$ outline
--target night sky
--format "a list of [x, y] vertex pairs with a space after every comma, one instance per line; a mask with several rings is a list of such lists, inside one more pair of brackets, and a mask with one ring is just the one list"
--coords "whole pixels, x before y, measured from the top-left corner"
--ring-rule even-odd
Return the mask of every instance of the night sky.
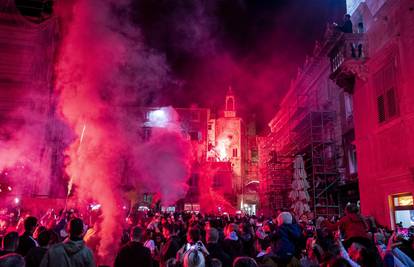
[[228, 85], [232, 85], [237, 96], [241, 115], [245, 117], [255, 113], [260, 131], [266, 130], [266, 124], [277, 109], [277, 105], [285, 93], [290, 80], [296, 75], [297, 68], [302, 65], [306, 55], [311, 53], [315, 41], [321, 39], [328, 22], [340, 21], [345, 11], [345, 0], [207, 0], [201, 1], [189, 0], [185, 1], [171, 0], [140, 0], [134, 2], [132, 16], [135, 23], [139, 25], [147, 46], [165, 56], [175, 81], [162, 94], [152, 97], [149, 105], [168, 105], [187, 107], [193, 104], [218, 110], [223, 108], [224, 96]]

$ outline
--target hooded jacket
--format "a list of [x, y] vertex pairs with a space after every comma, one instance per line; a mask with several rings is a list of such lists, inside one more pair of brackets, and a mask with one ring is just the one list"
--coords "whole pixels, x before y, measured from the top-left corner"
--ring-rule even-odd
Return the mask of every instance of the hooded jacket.
[[295, 253], [297, 248], [296, 248], [295, 244], [300, 237], [301, 233], [299, 226], [296, 224], [290, 224], [284, 223], [278, 227], [274, 234], [274, 242], [272, 250], [276, 257], [284, 261], [289, 261], [293, 257]]
[[63, 243], [57, 244], [51, 247], [43, 258], [40, 267], [96, 267], [92, 252], [85, 244], [83, 240], [72, 240], [68, 238]]

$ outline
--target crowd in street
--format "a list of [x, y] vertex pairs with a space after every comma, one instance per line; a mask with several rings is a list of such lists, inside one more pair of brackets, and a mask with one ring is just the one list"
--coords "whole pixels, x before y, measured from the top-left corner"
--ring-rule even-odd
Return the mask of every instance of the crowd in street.
[[[119, 244], [113, 245], [120, 248], [114, 257], [113, 266], [118, 267], [140, 266], [145, 267], [159, 266], [163, 267], [182, 266], [186, 267], [223, 266], [245, 267], [302, 266], [306, 267], [321, 266], [333, 267], [346, 266], [387, 266], [414, 266], [414, 227], [408, 228], [402, 235], [400, 231], [391, 231], [377, 224], [373, 218], [362, 217], [355, 205], [348, 205], [342, 218], [336, 220], [322, 217], [315, 218], [311, 213], [297, 218], [287, 211], [281, 211], [269, 218], [239, 214], [232, 216], [195, 213], [155, 213], [149, 212], [140, 217], [130, 217], [122, 223], [125, 232], [119, 237]], [[57, 217], [44, 216], [39, 219], [33, 216], [22, 217], [22, 225], [6, 230], [2, 237], [2, 248], [0, 252], [0, 266], [26, 267], [68, 267], [99, 266], [100, 262], [97, 251], [99, 244], [99, 219], [93, 223], [88, 223], [73, 211], [64, 211]]]

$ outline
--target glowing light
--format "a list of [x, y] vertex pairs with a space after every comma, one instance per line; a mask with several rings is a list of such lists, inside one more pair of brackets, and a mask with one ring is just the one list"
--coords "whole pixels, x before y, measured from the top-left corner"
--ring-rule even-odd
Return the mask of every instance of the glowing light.
[[97, 210], [101, 208], [101, 204], [92, 204], [90, 205], [91, 209], [92, 210]]
[[410, 196], [398, 196], [397, 200], [398, 202], [397, 201], [398, 206], [408, 206], [413, 205], [413, 196], [409, 195]]
[[221, 161], [228, 161], [229, 159], [227, 152], [229, 148], [231, 143], [230, 139], [226, 138], [222, 138], [217, 141], [217, 143], [216, 150], [218, 154], [220, 162]]
[[158, 109], [160, 110], [155, 110], [150, 112], [148, 118], [151, 125], [151, 126], [156, 127], [166, 127], [169, 121], [169, 117], [166, 111], [162, 109]]
[[[80, 153], [80, 149], [82, 144], [85, 133], [86, 127], [86, 123], [84, 123], [83, 126], [81, 134], [80, 139], [79, 145], [77, 151], [78, 155]], [[67, 195], [66, 202], [70, 195], [72, 190], [73, 184], [73, 176], [70, 176], [70, 177], [67, 188]]]
[[80, 143], [78, 150], [80, 148], [80, 144], [81, 146], [83, 140], [86, 127], [86, 124], [84, 124], [83, 127], [80, 139]]
[[69, 182], [68, 181], [67, 192], [67, 196], [68, 198], [70, 194], [72, 189], [73, 183], [73, 178], [71, 175]]
[[14, 202], [15, 204], [19, 204], [20, 202], [20, 200], [17, 196], [15, 199], [14, 197]]
[[8, 191], [12, 191], [12, 187], [10, 186], [8, 186], [7, 189]]

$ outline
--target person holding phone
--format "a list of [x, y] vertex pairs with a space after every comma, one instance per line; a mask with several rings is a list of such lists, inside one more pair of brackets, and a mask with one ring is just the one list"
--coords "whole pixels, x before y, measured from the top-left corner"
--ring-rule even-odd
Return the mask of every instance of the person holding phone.
[[413, 263], [413, 265], [407, 265], [410, 266], [414, 266], [414, 242], [414, 237], [411, 232], [410, 229], [399, 227], [397, 227], [394, 236], [395, 242], [397, 245], [393, 251], [394, 254], [400, 258], [403, 262], [407, 262], [407, 258], [410, 261], [408, 262]]

